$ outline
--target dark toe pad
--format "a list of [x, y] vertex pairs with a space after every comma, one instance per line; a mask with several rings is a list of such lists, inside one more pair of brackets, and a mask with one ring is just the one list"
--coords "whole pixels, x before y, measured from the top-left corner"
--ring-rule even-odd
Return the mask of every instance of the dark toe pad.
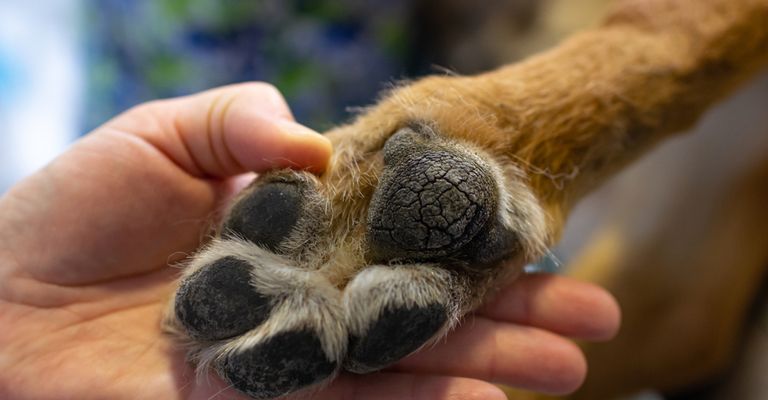
[[230, 355], [223, 360], [218, 368], [222, 377], [240, 391], [258, 399], [268, 399], [284, 395], [294, 391], [321, 381], [331, 375], [336, 369], [337, 363], [328, 360], [322, 349], [320, 341], [314, 333], [307, 331], [291, 331], [278, 334], [244, 351]]
[[270, 306], [269, 299], [260, 294], [249, 284], [251, 267], [247, 262], [231, 257], [225, 257], [201, 269], [182, 281], [175, 299], [175, 307], [176, 315], [191, 337], [200, 340], [218, 340], [236, 336], [256, 327], [269, 316]]
[[296, 225], [299, 218], [303, 196], [301, 190], [296, 184], [284, 182], [271, 182], [257, 187], [247, 196], [234, 205], [227, 220], [224, 225], [225, 234], [237, 234], [250, 241], [276, 252], [280, 243], [287, 238]]
[[437, 333], [447, 320], [446, 308], [438, 303], [425, 307], [386, 309], [362, 337], [351, 336], [350, 340], [345, 369], [355, 373], [367, 373], [387, 367], [416, 350]]

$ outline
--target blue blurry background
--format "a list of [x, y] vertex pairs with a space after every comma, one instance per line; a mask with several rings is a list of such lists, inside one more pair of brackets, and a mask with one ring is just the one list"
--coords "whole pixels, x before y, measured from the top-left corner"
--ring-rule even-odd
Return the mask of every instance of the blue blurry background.
[[25, 2], [0, 1], [0, 193], [21, 177], [39, 168], [60, 152], [82, 129], [83, 108], [86, 92], [84, 51], [79, 19], [82, 4], [74, 2], [32, 0]]
[[369, 104], [386, 82], [423, 72], [428, 62], [414, 59], [408, 39], [411, 35], [410, 10], [404, 1], [342, 1], [160, 0], [146, 1], [117, 0], [89, 1], [28, 0], [0, 2], [0, 194], [20, 178], [43, 166], [75, 139], [127, 108], [147, 100], [182, 95], [230, 83], [252, 80], [263, 80], [275, 84], [285, 95], [299, 121], [321, 131], [349, 117], [348, 107]]

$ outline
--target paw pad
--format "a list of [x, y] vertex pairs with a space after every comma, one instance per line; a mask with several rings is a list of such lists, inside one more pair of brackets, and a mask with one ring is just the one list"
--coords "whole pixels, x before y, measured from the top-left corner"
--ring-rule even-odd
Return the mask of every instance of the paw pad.
[[273, 251], [277, 250], [280, 243], [287, 238], [299, 219], [301, 212], [302, 194], [301, 190], [295, 183], [283, 182], [269, 182], [258, 187], [250, 194], [234, 205], [226, 222], [223, 227], [224, 235], [234, 233], [256, 244]]
[[432, 304], [425, 307], [402, 307], [385, 309], [368, 330], [362, 337], [351, 336], [345, 369], [351, 372], [364, 373], [375, 371], [386, 367], [417, 350], [440, 330], [447, 321], [447, 310], [442, 304]]
[[383, 149], [385, 168], [372, 198], [367, 220], [369, 249], [372, 261], [379, 263], [409, 261], [431, 261], [448, 258], [473, 258], [461, 250], [485, 229], [494, 216], [498, 201], [495, 184], [489, 167], [477, 156], [453, 144], [432, 136], [428, 127], [403, 128], [388, 140]]
[[269, 299], [255, 291], [250, 284], [252, 266], [245, 261], [232, 257], [225, 257], [203, 268], [182, 281], [177, 293], [175, 301], [176, 316], [193, 338], [201, 340], [218, 340], [232, 337], [244, 333], [264, 321], [269, 316], [270, 304]]
[[307, 331], [291, 331], [278, 334], [244, 350], [232, 353], [224, 358], [218, 368], [222, 377], [237, 389], [257, 399], [268, 399], [281, 396], [321, 381], [335, 372], [338, 364], [327, 359], [322, 349], [320, 341], [314, 333]]

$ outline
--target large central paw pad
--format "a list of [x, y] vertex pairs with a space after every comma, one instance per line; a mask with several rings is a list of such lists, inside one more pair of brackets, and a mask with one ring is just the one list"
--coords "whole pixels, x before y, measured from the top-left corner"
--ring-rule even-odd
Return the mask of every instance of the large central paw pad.
[[[376, 262], [424, 261], [455, 259], [466, 261], [491, 260], [495, 261], [507, 255], [510, 248], [514, 248], [514, 233], [503, 229], [497, 217], [499, 199], [498, 186], [491, 167], [476, 154], [457, 144], [440, 138], [427, 126], [416, 125], [401, 130], [389, 139], [383, 149], [385, 165], [378, 187], [373, 196], [368, 216], [368, 236], [371, 258]], [[504, 242], [494, 246], [485, 246], [489, 240], [489, 233], [505, 235]]]
[[[189, 262], [171, 306], [170, 323], [191, 342], [190, 358], [201, 368], [211, 368], [233, 387], [259, 400], [279, 397], [330, 380], [341, 368], [358, 374], [384, 369], [445, 334], [461, 316], [477, 305], [497, 277], [499, 261], [519, 253], [520, 245], [510, 216], [526, 214], [511, 207], [502, 189], [500, 169], [472, 146], [444, 138], [428, 125], [412, 124], [391, 135], [381, 150], [384, 162], [377, 176], [377, 186], [353, 192], [362, 195], [355, 199], [339, 194], [352, 192], [338, 187], [340, 180], [326, 177], [325, 182], [305, 172], [279, 171], [263, 175], [246, 188], [230, 208], [216, 238]], [[362, 179], [356, 166], [328, 172]], [[372, 192], [368, 200], [361, 194]]]

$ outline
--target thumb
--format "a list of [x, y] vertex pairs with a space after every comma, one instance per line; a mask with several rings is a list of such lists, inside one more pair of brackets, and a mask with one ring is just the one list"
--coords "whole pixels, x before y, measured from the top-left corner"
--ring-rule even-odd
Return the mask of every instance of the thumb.
[[258, 172], [276, 168], [290, 168], [305, 169], [318, 173], [324, 170], [332, 152], [330, 141], [318, 133], [295, 122], [283, 97], [275, 87], [267, 83], [255, 82], [227, 86], [184, 97], [148, 103], [124, 115], [121, 120], [130, 118], [132, 112], [145, 112], [161, 129], [132, 130], [155, 146], [192, 176], [224, 178], [250, 171]]

